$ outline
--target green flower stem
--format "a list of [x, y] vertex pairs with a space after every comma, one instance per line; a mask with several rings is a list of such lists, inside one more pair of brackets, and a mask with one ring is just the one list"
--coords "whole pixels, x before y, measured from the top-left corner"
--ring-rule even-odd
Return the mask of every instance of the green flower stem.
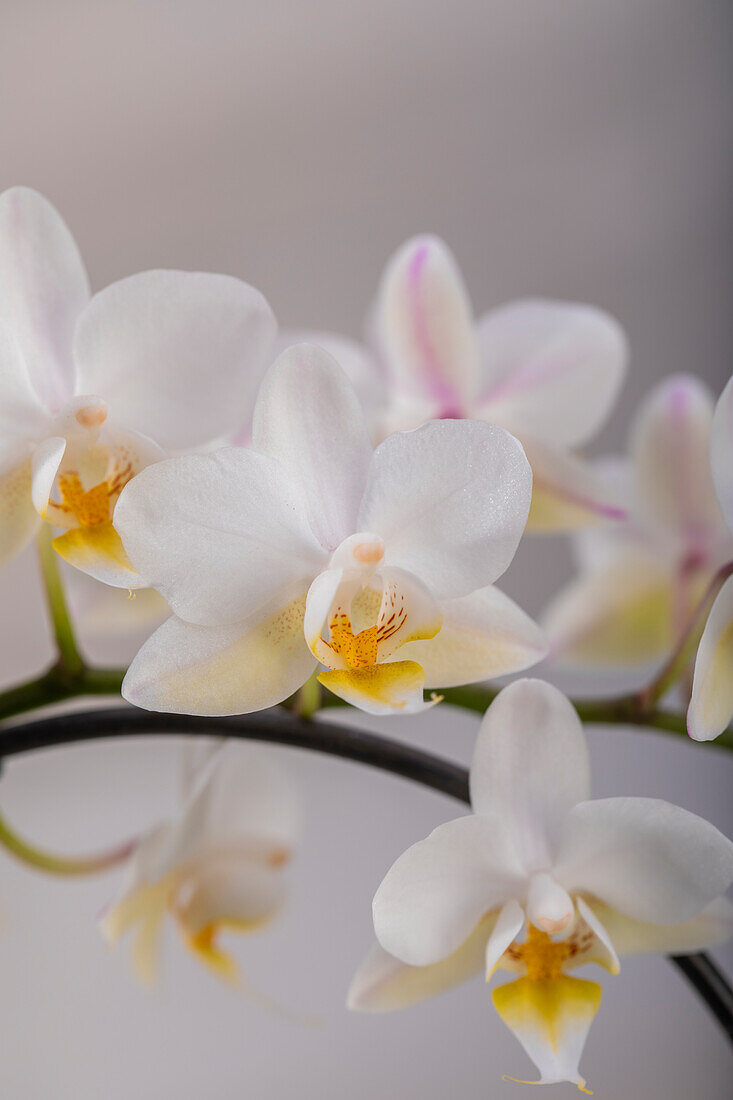
[[60, 573], [57, 554], [53, 547], [53, 530], [50, 524], [43, 522], [37, 540], [38, 550], [46, 598], [59, 655], [59, 663], [71, 677], [82, 672], [84, 662], [77, 647], [74, 632], [69, 614]]
[[82, 668], [76, 675], [70, 675], [67, 669], [59, 662], [41, 676], [0, 693], [0, 721], [49, 705], [66, 701], [80, 696], [119, 695], [125, 670], [113, 668]]
[[108, 851], [89, 856], [67, 857], [49, 853], [37, 848], [18, 835], [0, 813], [0, 844], [11, 854], [25, 864], [47, 873], [62, 876], [80, 876], [98, 873], [113, 867], [129, 858], [138, 843], [135, 839]]
[[315, 715], [322, 705], [322, 689], [314, 672], [296, 694], [292, 702], [292, 708], [301, 718], [310, 719]]

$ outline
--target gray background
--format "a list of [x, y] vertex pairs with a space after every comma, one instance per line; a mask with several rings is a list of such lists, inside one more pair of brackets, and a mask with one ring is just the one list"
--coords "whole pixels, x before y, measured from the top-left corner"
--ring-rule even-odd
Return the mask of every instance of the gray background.
[[[0, 0], [0, 187], [23, 182], [44, 191], [62, 210], [79, 242], [95, 286], [154, 265], [219, 270], [242, 276], [266, 292], [282, 324], [331, 327], [357, 335], [383, 261], [401, 239], [426, 228], [446, 236], [460, 260], [477, 310], [525, 293], [587, 300], [614, 311], [630, 333], [634, 360], [621, 403], [596, 449], [623, 445], [627, 417], [653, 382], [669, 371], [693, 370], [719, 390], [730, 372], [730, 241], [726, 198], [730, 152], [729, 20], [724, 3], [665, 0], [383, 0], [346, 4], [328, 0], [125, 2]], [[399, 1015], [377, 1018], [350, 1016], [341, 1007], [350, 975], [370, 941], [370, 898], [384, 871], [403, 848], [457, 811], [448, 800], [348, 764], [281, 750], [280, 756], [302, 779], [307, 822], [289, 912], [267, 932], [234, 942], [248, 976], [291, 1007], [323, 1017], [317, 1028], [270, 1017], [196, 968], [170, 936], [164, 987], [152, 996], [132, 984], [123, 951], [111, 955], [97, 937], [94, 916], [116, 888], [114, 875], [83, 883], [50, 881], [3, 859], [0, 865], [0, 1094], [14, 1100], [129, 1100], [261, 1097], [513, 1097], [522, 1094], [500, 1074], [532, 1075], [520, 1048], [496, 1019], [481, 981]], [[723, 1098], [730, 1065], [719, 1032], [671, 967], [655, 958], [632, 960], [610, 981], [582, 1065], [600, 1097]], [[175, 802], [176, 756], [172, 744], [141, 742], [53, 751], [10, 763], [0, 789], [3, 810], [33, 837], [59, 849], [93, 848], [151, 823]], [[715, 750], [630, 731], [595, 729], [590, 734], [597, 794], [637, 793], [675, 800], [731, 832], [730, 761]], [[0, 574], [0, 683], [32, 675], [51, 656], [31, 551]], [[523, 545], [505, 587], [536, 613], [570, 568], [562, 539]], [[468, 761], [477, 721], [441, 708], [422, 721], [382, 723], [389, 733]], [[98, 657], [121, 657], [110, 644], [89, 646]]]

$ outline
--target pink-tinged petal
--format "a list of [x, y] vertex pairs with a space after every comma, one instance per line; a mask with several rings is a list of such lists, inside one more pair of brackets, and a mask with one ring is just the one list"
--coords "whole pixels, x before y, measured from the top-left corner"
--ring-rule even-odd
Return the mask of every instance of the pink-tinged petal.
[[565, 447], [578, 447], [593, 437], [605, 421], [616, 401], [626, 370], [628, 348], [624, 331], [610, 315], [588, 306], [571, 303], [526, 300], [511, 303], [484, 316], [477, 327], [484, 387], [474, 414], [500, 424], [521, 437], [525, 433], [544, 442]]
[[503, 1021], [515, 1035], [541, 1074], [540, 1085], [567, 1082], [574, 1084], [583, 1092], [590, 1093], [578, 1068], [589, 1029], [600, 1004], [602, 991], [598, 983], [562, 976], [558, 978], [536, 979], [524, 977], [497, 987], [492, 995], [495, 1008]]
[[237, 622], [268, 607], [271, 601], [304, 590], [325, 565], [325, 555], [310, 530], [292, 486], [276, 462], [252, 451], [231, 447], [206, 455], [181, 456], [147, 467], [124, 488], [114, 511], [114, 523], [134, 567], [152, 588], [159, 590], [178, 617], [207, 627]]
[[699, 645], [695, 666], [692, 696], [687, 717], [687, 726], [690, 736], [699, 741], [712, 740], [721, 734], [733, 719], [733, 575], [725, 582], [713, 605]]
[[289, 482], [296, 498], [300, 499], [315, 536], [326, 550], [333, 551], [346, 538], [360, 529], [356, 523], [359, 505], [366, 481], [372, 450], [364, 416], [354, 389], [335, 360], [322, 348], [305, 344], [288, 348], [268, 371], [259, 393], [253, 424], [253, 446], [259, 452], [278, 462]]
[[151, 437], [167, 450], [189, 449], [233, 434], [252, 414], [258, 387], [268, 363], [276, 332], [275, 318], [260, 291], [231, 276], [177, 271], [148, 271], [116, 282], [95, 295], [79, 319], [74, 342], [78, 392], [99, 393], [107, 402], [116, 422]]
[[442, 625], [438, 634], [430, 640], [410, 642], [400, 649], [400, 658], [417, 661], [423, 668], [426, 688], [443, 688], [481, 681], [521, 671], [542, 660], [548, 651], [544, 637], [537, 625], [511, 600], [495, 587], [490, 586], [458, 599], [445, 601], [439, 604], [442, 615]]
[[524, 679], [515, 682], [503, 689], [486, 712], [477, 740], [470, 772], [471, 800], [475, 813], [498, 816], [510, 831], [526, 872], [531, 873], [551, 866], [567, 814], [579, 802], [588, 797], [590, 786], [588, 755], [583, 729], [575, 709], [562, 693], [545, 681]]
[[733, 376], [729, 381], [719, 399], [714, 414], [711, 437], [711, 464], [714, 483], [719, 502], [728, 526], [733, 533]]
[[380, 351], [384, 356], [398, 400], [413, 397], [421, 404], [429, 403], [433, 416], [462, 416], [476, 393], [478, 378], [478, 357], [470, 302], [455, 260], [443, 242], [433, 236], [413, 238], [402, 246], [387, 264], [379, 289], [375, 317], [377, 338]]
[[523, 436], [522, 443], [533, 472], [533, 493], [527, 528], [534, 533], [553, 533], [583, 529], [595, 525], [613, 526], [628, 518], [628, 510], [624, 502], [618, 497], [616, 487], [603, 479], [591, 464], [550, 444], [546, 444], [533, 437]]
[[317, 664], [305, 643], [302, 626], [305, 595], [301, 597], [288, 601], [253, 621], [221, 627], [195, 626], [173, 617], [161, 626], [143, 646], [128, 669], [121, 692], [127, 700], [143, 709], [214, 716], [255, 712], [280, 703], [303, 685]]
[[449, 990], [481, 973], [484, 967], [487, 938], [496, 919], [496, 914], [490, 914], [479, 923], [474, 931], [455, 952], [439, 962], [428, 966], [409, 966], [385, 951], [378, 943], [374, 944], [353, 978], [347, 997], [347, 1006], [350, 1010], [371, 1013], [392, 1011], [410, 1006]]
[[681, 549], [690, 552], [706, 547], [726, 529], [713, 484], [710, 460], [710, 446], [714, 399], [702, 382], [692, 376], [676, 375], [666, 380], [649, 395], [638, 414], [632, 437], [632, 451], [635, 463], [638, 506], [641, 515], [661, 531], [678, 540]]
[[22, 352], [30, 381], [43, 407], [50, 413], [58, 411], [69, 399], [73, 391], [74, 379], [72, 344], [76, 320], [89, 299], [88, 279], [76, 245], [67, 227], [54, 207], [38, 193], [25, 187], [14, 187], [0, 195], [0, 319], [10, 326]]
[[733, 844], [712, 825], [696, 815], [661, 800], [644, 798], [620, 797], [584, 802], [574, 807], [566, 819], [553, 876], [570, 891], [591, 894], [634, 919], [663, 924], [676, 924], [694, 917], [716, 898], [723, 895], [733, 881]]
[[531, 472], [520, 443], [502, 429], [477, 421], [431, 421], [414, 431], [393, 434], [375, 450], [356, 528], [377, 533], [386, 541], [385, 563], [402, 568], [418, 576], [441, 599], [460, 597], [493, 583], [510, 564], [525, 526], [531, 494]]
[[523, 887], [523, 880], [508, 836], [500, 818], [468, 816], [441, 825], [424, 840], [412, 846], [392, 865], [375, 896], [373, 906], [374, 927], [377, 938], [385, 950], [410, 965], [427, 966], [446, 958], [459, 948], [472, 933], [485, 914], [517, 896]]

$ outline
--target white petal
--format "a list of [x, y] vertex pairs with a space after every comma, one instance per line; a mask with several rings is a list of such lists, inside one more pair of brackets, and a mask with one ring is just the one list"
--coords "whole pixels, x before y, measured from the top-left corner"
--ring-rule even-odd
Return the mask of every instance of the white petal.
[[32, 386], [29, 373], [16, 338], [10, 326], [0, 319], [0, 453], [5, 452], [9, 445], [37, 438], [47, 428], [49, 417], [40, 402]]
[[429, 837], [408, 849], [392, 866], [375, 895], [373, 909], [375, 933], [383, 948], [410, 965], [423, 966], [435, 963], [453, 953], [469, 937], [484, 914], [516, 896], [523, 885], [501, 821], [495, 818], [468, 816], [440, 825]]
[[563, 976], [555, 979], [535, 980], [524, 977], [497, 987], [492, 994], [494, 1005], [505, 1024], [510, 1028], [540, 1072], [542, 1085], [569, 1081], [587, 1093], [584, 1079], [580, 1076], [578, 1066], [588, 1032], [601, 1000], [601, 987], [596, 983]]
[[392, 435], [375, 450], [357, 528], [378, 533], [386, 543], [385, 564], [398, 566], [415, 574], [441, 598], [460, 597], [494, 582], [511, 563], [526, 522], [531, 494], [531, 472], [520, 444], [504, 430], [478, 421], [431, 421], [415, 431]]
[[299, 344], [317, 345], [333, 357], [345, 373], [357, 395], [372, 439], [376, 438], [383, 416], [386, 380], [379, 364], [374, 355], [363, 345], [340, 334], [313, 330], [281, 331], [275, 343], [273, 359], [289, 348]]
[[620, 326], [609, 314], [582, 304], [535, 300], [512, 302], [483, 316], [478, 325], [483, 387], [476, 415], [502, 425], [520, 436], [526, 433], [548, 443], [574, 448], [594, 437], [613, 407], [625, 375], [628, 353], [626, 337]]
[[525, 434], [521, 437], [525, 452], [533, 470], [533, 494], [527, 529], [537, 533], [553, 533], [586, 528], [601, 524], [605, 527], [620, 524], [628, 515], [627, 508], [617, 494], [615, 486], [604, 481], [593, 465], [551, 444], [547, 444]]
[[183, 619], [203, 625], [218, 625], [237, 622], [267, 606], [272, 599], [303, 588], [321, 571], [325, 557], [300, 511], [293, 489], [274, 460], [241, 448], [226, 448], [209, 455], [182, 456], [148, 467], [124, 489], [115, 509], [114, 522], [133, 565], [149, 584], [159, 590], [175, 613]]
[[487, 943], [485, 955], [485, 969], [486, 981], [490, 980], [506, 950], [522, 932], [525, 924], [525, 912], [516, 900], [511, 900], [502, 907]]
[[41, 518], [45, 518], [48, 509], [50, 496], [67, 446], [65, 438], [61, 437], [51, 437], [46, 439], [35, 449], [32, 459], [32, 477], [31, 496], [33, 505]]
[[116, 421], [151, 437], [167, 449], [192, 448], [236, 431], [251, 415], [257, 390], [269, 358], [277, 323], [263, 296], [251, 286], [231, 276], [175, 271], [149, 271], [118, 281], [95, 295], [79, 320], [75, 340], [78, 392], [99, 393], [107, 402]]
[[733, 576], [727, 580], [718, 594], [712, 608], [700, 642], [696, 658], [692, 696], [687, 716], [687, 726], [690, 736], [699, 741], [713, 739], [723, 732], [733, 718]]
[[7, 455], [7, 465], [0, 466], [0, 564], [3, 564], [24, 548], [38, 529], [39, 520], [31, 499], [31, 460], [22, 453], [20, 456]]
[[429, 402], [433, 416], [462, 416], [476, 392], [478, 377], [478, 360], [471, 308], [463, 281], [455, 261], [445, 244], [437, 238], [426, 236], [412, 239], [403, 245], [388, 263], [380, 284], [376, 309], [377, 338], [398, 396], [414, 396], [420, 402]]
[[75, 324], [89, 297], [88, 280], [76, 245], [67, 227], [53, 206], [37, 192], [24, 187], [15, 187], [0, 195], [0, 318], [10, 325], [21, 349], [31, 383], [43, 406], [50, 412], [56, 412], [72, 395], [74, 381], [72, 343]]
[[247, 853], [250, 857], [265, 854], [269, 863], [273, 865], [272, 855], [280, 856], [273, 864], [277, 866], [288, 857], [299, 836], [301, 821], [297, 792], [288, 772], [282, 768], [268, 751], [256, 745], [228, 741], [212, 754], [194, 781], [178, 828], [179, 834], [185, 835], [185, 850], [188, 856], [204, 854], [215, 845], [226, 847], [238, 841], [254, 842]]
[[711, 461], [713, 478], [718, 499], [729, 529], [733, 532], [733, 376], [729, 381], [719, 399], [714, 414], [711, 437]]
[[668, 379], [653, 391], [643, 405], [636, 420], [632, 441], [640, 512], [661, 530], [680, 538], [684, 547], [706, 545], [723, 530], [723, 519], [714, 489], [710, 465], [710, 444], [713, 409], [712, 396], [702, 382], [691, 376], [678, 375]]
[[267, 373], [259, 394], [253, 423], [253, 444], [256, 450], [277, 460], [283, 468], [297, 498], [301, 499], [315, 536], [331, 552], [348, 536], [357, 531], [356, 518], [367, 475], [372, 449], [364, 417], [356, 393], [336, 361], [324, 349], [305, 344], [292, 347], [283, 353]]
[[532, 875], [527, 896], [527, 916], [532, 925], [536, 928], [551, 935], [558, 934], [569, 928], [575, 916], [573, 901], [562, 887], [545, 871]]
[[471, 803], [477, 814], [495, 814], [507, 825], [528, 873], [550, 867], [567, 813], [579, 802], [588, 797], [590, 784], [587, 748], [582, 726], [575, 710], [567, 698], [552, 685], [538, 680], [519, 680], [504, 688], [486, 712], [477, 740], [470, 772]]
[[620, 555], [609, 565], [573, 581], [558, 592], [542, 617], [542, 625], [549, 640], [551, 656], [566, 663], [588, 666], [624, 667], [648, 664], [658, 660], [670, 651], [676, 637], [677, 609], [673, 574], [667, 562], [656, 560], [651, 555], [631, 551]]
[[548, 653], [544, 637], [538, 626], [511, 600], [495, 587], [490, 586], [464, 597], [439, 603], [444, 621], [439, 633], [431, 640], [410, 642], [400, 649], [399, 658], [417, 661], [425, 671], [425, 686], [429, 689], [472, 683], [520, 671], [540, 661]]
[[588, 950], [589, 961], [594, 961], [605, 967], [611, 974], [618, 974], [620, 970], [620, 965], [616, 948], [611, 935], [599, 916], [582, 897], [577, 897], [577, 904], [579, 915], [594, 935], [594, 941]]
[[554, 875], [569, 890], [590, 893], [634, 919], [665, 924], [679, 923], [695, 916], [714, 899], [724, 893], [733, 880], [733, 844], [713, 826], [694, 814], [657, 799], [623, 797], [584, 802], [575, 806], [567, 817]]
[[437, 995], [462, 983], [482, 972], [485, 964], [486, 939], [496, 916], [492, 914], [477, 925], [476, 929], [458, 949], [446, 958], [430, 966], [409, 966], [385, 951], [379, 944], [375, 943], [355, 974], [348, 992], [347, 1007], [353, 1011], [370, 1012], [385, 1012], [403, 1008]]
[[273, 868], [247, 859], [225, 858], [200, 867], [182, 884], [176, 902], [176, 915], [188, 934], [194, 936], [203, 930], [221, 924], [235, 929], [259, 924], [273, 917], [282, 906], [287, 890], [287, 884], [281, 872]]
[[131, 664], [123, 684], [123, 696], [133, 704], [148, 710], [207, 715], [241, 714], [261, 710], [281, 702], [304, 684], [317, 664], [304, 641], [302, 625], [305, 596], [300, 597], [252, 622], [221, 627], [203, 627], [190, 624], [173, 617], [161, 626], [144, 645]]
[[733, 934], [733, 905], [725, 898], [719, 898], [690, 920], [677, 924], [657, 924], [635, 920], [595, 899], [589, 899], [587, 905], [602, 923], [619, 956], [647, 952], [671, 954], [695, 953], [726, 942]]

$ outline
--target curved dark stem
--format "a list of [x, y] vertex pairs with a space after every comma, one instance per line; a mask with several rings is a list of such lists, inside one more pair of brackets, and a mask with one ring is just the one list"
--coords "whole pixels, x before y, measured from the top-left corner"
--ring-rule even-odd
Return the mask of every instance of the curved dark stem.
[[[409, 779], [464, 802], [469, 803], [469, 783], [467, 769], [431, 753], [347, 726], [303, 719], [284, 710], [274, 709], [248, 715], [217, 718], [152, 713], [118, 707], [69, 713], [10, 724], [0, 728], [0, 758], [52, 746], [97, 739], [139, 735], [222, 736], [269, 742], [312, 750], [356, 761]], [[733, 1043], [733, 992], [727, 980], [706, 954], [669, 957], [696, 990]]]

